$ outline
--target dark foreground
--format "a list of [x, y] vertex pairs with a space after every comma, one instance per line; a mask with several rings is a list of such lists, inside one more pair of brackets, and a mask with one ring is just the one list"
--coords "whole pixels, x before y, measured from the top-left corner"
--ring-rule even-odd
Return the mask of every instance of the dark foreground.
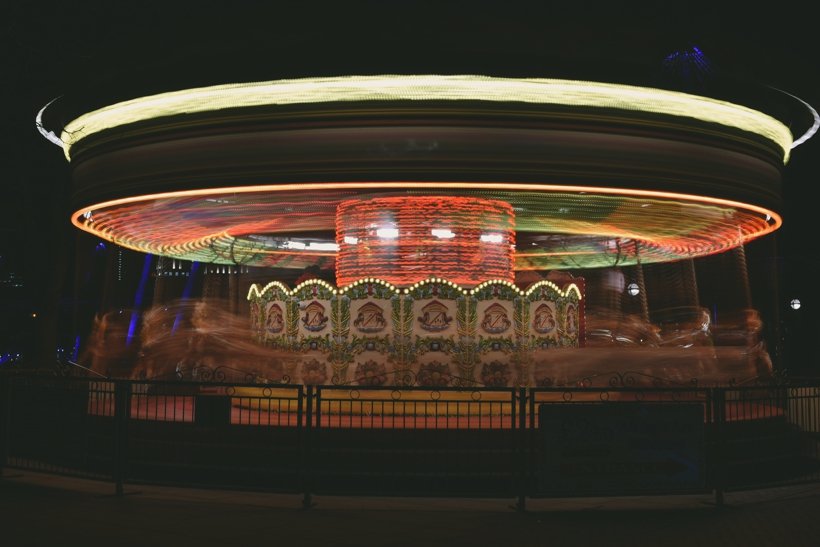
[[712, 495], [548, 499], [528, 500], [526, 513], [513, 510], [514, 500], [493, 499], [387, 498], [365, 497], [316, 497], [312, 509], [301, 509], [301, 496], [274, 494], [127, 485], [124, 496], [116, 497], [111, 483], [93, 481], [7, 469], [0, 482], [0, 543], [8, 547], [52, 545], [172, 546], [319, 545], [423, 545], [427, 546], [540, 545], [567, 546], [577, 545], [754, 546], [815, 546], [820, 536], [820, 484], [811, 484], [726, 494], [724, 507], [717, 508]]

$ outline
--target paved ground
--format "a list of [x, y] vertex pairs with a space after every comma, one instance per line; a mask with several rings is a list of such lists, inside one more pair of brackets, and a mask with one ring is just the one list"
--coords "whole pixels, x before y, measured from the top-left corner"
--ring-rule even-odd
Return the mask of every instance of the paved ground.
[[310, 510], [301, 509], [301, 496], [127, 485], [123, 497], [115, 496], [113, 484], [6, 469], [0, 483], [0, 543], [5, 547], [56, 545], [98, 545], [127, 546], [166, 545], [227, 546], [264, 545], [323, 546], [402, 545], [425, 546], [493, 545], [516, 546], [634, 545], [693, 546], [815, 546], [820, 544], [820, 484], [797, 486], [727, 494], [724, 507], [717, 509], [712, 495], [550, 499], [528, 500], [525, 513], [512, 509], [513, 500], [477, 499], [318, 497]]

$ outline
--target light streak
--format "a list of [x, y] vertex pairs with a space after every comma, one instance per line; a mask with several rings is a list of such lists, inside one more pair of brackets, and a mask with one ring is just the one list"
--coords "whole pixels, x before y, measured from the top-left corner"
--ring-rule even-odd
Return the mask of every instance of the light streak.
[[673, 91], [608, 83], [569, 80], [526, 78], [517, 79], [472, 75], [380, 75], [300, 79], [228, 84], [176, 91], [138, 98], [110, 105], [82, 115], [68, 123], [60, 135], [67, 160], [71, 158], [71, 148], [84, 138], [107, 130], [154, 119], [230, 109], [278, 105], [315, 104], [343, 102], [461, 101], [507, 102], [612, 109], [684, 117], [735, 128], [757, 134], [777, 144], [783, 152], [783, 162], [787, 164], [793, 138], [791, 132], [783, 123], [764, 113], [725, 101]]

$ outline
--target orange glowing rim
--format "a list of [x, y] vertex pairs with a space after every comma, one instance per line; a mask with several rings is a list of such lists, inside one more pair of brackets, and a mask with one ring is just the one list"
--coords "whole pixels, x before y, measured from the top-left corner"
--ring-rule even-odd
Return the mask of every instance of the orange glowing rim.
[[[257, 240], [249, 241], [255, 230], [287, 235], [291, 217], [277, 205], [279, 197], [290, 195], [325, 197], [332, 206], [335, 191], [367, 191], [387, 195], [391, 192], [423, 192], [427, 195], [439, 193], [453, 195], [478, 194], [524, 200], [519, 205], [530, 213], [516, 213], [518, 231], [528, 237], [517, 236], [515, 270], [603, 266], [615, 255], [606, 251], [617, 246], [617, 265], [659, 262], [710, 255], [741, 245], [777, 230], [782, 224], [781, 215], [764, 207], [721, 198], [648, 190], [530, 183], [385, 181], [381, 182], [325, 182], [229, 187], [157, 193], [106, 201], [75, 211], [70, 220], [77, 228], [132, 250], [194, 261], [257, 266], [301, 267], [308, 261], [322, 260], [332, 267], [336, 250], [303, 248], [274, 249]], [[539, 214], [568, 196], [593, 213], [589, 218], [571, 211], [565, 215]], [[332, 214], [315, 221], [321, 229], [333, 232]], [[220, 196], [231, 196], [233, 205], [217, 205]], [[284, 228], [270, 229], [271, 221]]]

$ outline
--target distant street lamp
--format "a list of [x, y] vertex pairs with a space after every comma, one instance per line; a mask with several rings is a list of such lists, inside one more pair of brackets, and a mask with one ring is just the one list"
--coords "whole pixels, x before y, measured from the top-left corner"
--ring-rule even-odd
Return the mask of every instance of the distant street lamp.
[[799, 299], [795, 298], [790, 301], [790, 307], [795, 310], [796, 310], [800, 309], [801, 305], [801, 303]]
[[628, 284], [627, 289], [628, 294], [631, 296], [635, 296], [639, 294], [640, 293], [640, 289], [637, 283], [631, 282], [633, 283]]

